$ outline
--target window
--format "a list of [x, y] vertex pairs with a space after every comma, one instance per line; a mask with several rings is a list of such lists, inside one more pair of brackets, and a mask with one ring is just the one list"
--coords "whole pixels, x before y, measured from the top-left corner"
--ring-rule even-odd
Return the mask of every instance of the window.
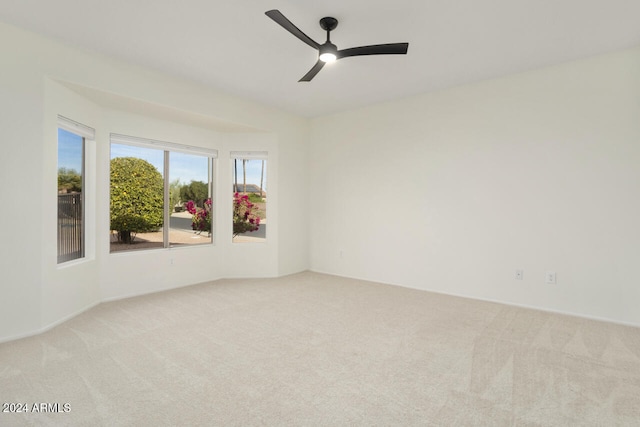
[[212, 192], [213, 160], [217, 155], [217, 151], [127, 136], [111, 134], [110, 195], [110, 252], [207, 244], [213, 242], [213, 215]]
[[211, 172], [210, 158], [200, 155], [177, 152], [169, 152], [170, 194], [169, 198], [170, 216], [170, 229], [169, 240], [171, 246], [207, 243], [212, 243], [212, 183], [210, 178]]
[[85, 140], [95, 140], [95, 133], [93, 129], [59, 115], [58, 120], [58, 156], [57, 224], [57, 260], [58, 264], [85, 257]]
[[267, 216], [267, 152], [232, 152], [233, 194], [233, 243], [264, 242], [266, 238]]

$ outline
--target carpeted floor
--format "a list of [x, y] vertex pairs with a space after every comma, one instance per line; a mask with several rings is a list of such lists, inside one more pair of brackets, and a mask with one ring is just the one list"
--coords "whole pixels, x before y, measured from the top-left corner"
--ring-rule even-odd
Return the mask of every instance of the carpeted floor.
[[[44, 334], [0, 345], [0, 401], [4, 409], [16, 410], [15, 404], [27, 404], [28, 413], [0, 413], [0, 425], [137, 426], [331, 425], [432, 426], [640, 426], [640, 329], [396, 287], [307, 272], [277, 279], [225, 280], [100, 305]], [[33, 412], [35, 408], [58, 412]]]

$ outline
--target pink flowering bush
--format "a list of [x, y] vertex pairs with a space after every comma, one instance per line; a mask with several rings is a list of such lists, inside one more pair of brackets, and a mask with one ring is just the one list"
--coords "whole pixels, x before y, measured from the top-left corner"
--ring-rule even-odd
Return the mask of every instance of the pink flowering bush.
[[185, 208], [192, 216], [192, 229], [198, 233], [207, 232], [210, 236], [211, 232], [211, 221], [212, 201], [210, 197], [204, 201], [204, 208], [198, 208], [192, 200], [185, 203]]
[[255, 206], [249, 199], [248, 195], [240, 195], [237, 191], [234, 195], [233, 204], [233, 236], [247, 232], [252, 232], [259, 229], [260, 221], [260, 217], [254, 212]]

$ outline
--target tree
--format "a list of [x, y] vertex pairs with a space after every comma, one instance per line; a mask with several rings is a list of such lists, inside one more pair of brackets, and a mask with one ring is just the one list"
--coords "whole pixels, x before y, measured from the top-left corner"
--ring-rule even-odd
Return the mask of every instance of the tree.
[[234, 159], [234, 187], [233, 189], [234, 193], [238, 192], [238, 176], [237, 159]]
[[190, 200], [192, 200], [197, 206], [202, 208], [205, 200], [209, 198], [209, 189], [207, 184], [201, 181], [196, 181], [192, 180], [190, 184], [182, 186], [180, 190], [180, 197], [183, 202]]
[[58, 191], [67, 193], [72, 192], [82, 192], [82, 178], [80, 174], [74, 169], [70, 169], [62, 167], [58, 169]]
[[246, 171], [247, 159], [242, 159], [243, 175], [243, 192], [245, 193], [247, 192], [246, 187]]
[[110, 229], [118, 232], [118, 240], [127, 243], [132, 243], [136, 233], [156, 231], [163, 226], [163, 203], [164, 195], [162, 175], [153, 165], [142, 159], [131, 157], [112, 158], [111, 164]]
[[260, 196], [263, 197], [264, 195], [263, 187], [264, 179], [264, 170], [265, 162], [263, 159], [261, 162], [261, 169], [260, 188]]

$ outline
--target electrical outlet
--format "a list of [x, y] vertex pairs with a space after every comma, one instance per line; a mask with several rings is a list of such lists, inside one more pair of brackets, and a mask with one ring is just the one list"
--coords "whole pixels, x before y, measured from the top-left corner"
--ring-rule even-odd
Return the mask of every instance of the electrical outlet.
[[518, 280], [523, 280], [523, 270], [521, 269], [517, 269], [515, 273], [515, 279]]
[[556, 273], [554, 272], [547, 272], [545, 282], [548, 284], [556, 284]]

